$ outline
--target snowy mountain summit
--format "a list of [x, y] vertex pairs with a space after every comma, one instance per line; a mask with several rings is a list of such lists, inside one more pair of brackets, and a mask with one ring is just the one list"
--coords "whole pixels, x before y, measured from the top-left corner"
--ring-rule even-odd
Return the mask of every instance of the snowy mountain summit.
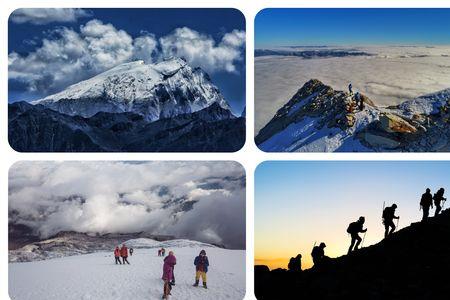
[[304, 84], [296, 93], [259, 132], [255, 138], [256, 143], [261, 150], [269, 152], [319, 152], [390, 151], [450, 151], [450, 89], [445, 90], [406, 101], [397, 106], [382, 108], [377, 106], [365, 95], [361, 94], [362, 107], [355, 99], [355, 95], [342, 91], [336, 91], [315, 78]]
[[216, 103], [226, 110], [230, 110], [229, 106], [217, 87], [213, 85], [209, 76], [201, 68], [191, 68], [182, 58], [172, 58], [153, 64], [147, 64], [142, 61], [135, 61], [122, 64], [89, 79], [72, 85], [63, 91], [32, 102], [32, 104], [40, 104], [46, 107], [64, 114], [75, 116], [90, 117], [100, 112], [108, 112], [112, 113], [131, 112], [141, 115], [148, 121], [154, 121], [183, 114], [196, 112]]

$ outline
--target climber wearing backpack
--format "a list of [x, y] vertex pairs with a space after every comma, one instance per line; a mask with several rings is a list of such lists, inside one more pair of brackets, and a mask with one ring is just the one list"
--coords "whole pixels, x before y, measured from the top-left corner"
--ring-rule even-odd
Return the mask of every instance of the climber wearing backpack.
[[393, 221], [395, 219], [399, 219], [399, 217], [395, 215], [395, 211], [398, 205], [394, 204], [392, 206], [388, 207], [386, 207], [383, 211], [382, 217], [383, 219], [383, 224], [385, 228], [385, 238], [394, 232], [396, 228]]
[[356, 106], [359, 107], [360, 111], [363, 111], [364, 109], [364, 102], [361, 97], [361, 94], [358, 92], [357, 91], [354, 97], [355, 99]]
[[326, 257], [324, 252], [324, 248], [326, 247], [325, 243], [321, 242], [319, 246], [314, 246], [312, 250], [311, 254], [313, 261], [315, 267], [319, 267], [323, 262]]
[[444, 188], [440, 188], [434, 195], [433, 197], [435, 208], [436, 206], [435, 215], [436, 217], [440, 212], [442, 208], [441, 203], [443, 202], [441, 201], [446, 201], [446, 198], [443, 197], [445, 190]]
[[422, 222], [426, 221], [427, 220], [429, 215], [429, 211], [430, 207], [433, 208], [433, 200], [432, 202], [433, 196], [432, 198], [431, 192], [429, 188], [427, 188], [425, 193], [423, 194], [422, 195], [420, 203], [421, 208], [423, 211], [423, 215]]
[[351, 236], [351, 242], [350, 246], [348, 250], [348, 254], [352, 253], [351, 252], [359, 249], [359, 246], [362, 240], [360, 236], [359, 237], [359, 233], [363, 233], [367, 232], [367, 229], [363, 229], [364, 221], [365, 223], [365, 218], [361, 216], [358, 220], [358, 221], [350, 223], [347, 229], [347, 234], [348, 232]]
[[299, 254], [294, 258], [295, 257], [291, 257], [289, 262], [288, 265], [288, 270], [296, 272], [298, 272], [302, 271], [301, 268], [301, 260], [302, 256], [303, 255]]

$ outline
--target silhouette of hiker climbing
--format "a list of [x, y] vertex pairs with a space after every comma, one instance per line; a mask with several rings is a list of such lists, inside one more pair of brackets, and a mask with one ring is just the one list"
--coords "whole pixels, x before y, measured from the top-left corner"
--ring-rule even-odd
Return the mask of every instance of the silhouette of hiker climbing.
[[427, 188], [425, 193], [423, 194], [422, 195], [420, 203], [420, 206], [423, 212], [423, 214], [422, 221], [426, 221], [428, 219], [429, 215], [429, 211], [430, 207], [433, 208], [433, 205], [432, 201], [433, 197], [432, 196], [429, 188]]
[[348, 86], [349, 94], [352, 95], [353, 95], [352, 85], [351, 82]]
[[399, 219], [399, 217], [395, 215], [395, 211], [398, 205], [394, 204], [392, 206], [388, 207], [386, 207], [383, 211], [382, 218], [383, 216], [383, 224], [385, 228], [385, 238], [389, 235], [393, 233], [395, 231], [396, 227], [393, 220], [395, 219]]
[[433, 216], [437, 216], [440, 212], [442, 208], [441, 203], [444, 201], [446, 201], [446, 198], [443, 197], [445, 190], [444, 188], [440, 188], [434, 195], [433, 198], [435, 207], [436, 207], [435, 211], [435, 215]]
[[359, 246], [362, 240], [360, 236], [359, 237], [359, 233], [363, 233], [367, 232], [367, 229], [363, 229], [364, 221], [365, 223], [365, 219], [362, 215], [358, 220], [358, 221], [350, 223], [347, 229], [347, 231], [351, 236], [351, 242], [350, 246], [348, 250], [348, 254], [359, 249]]
[[324, 249], [326, 246], [326, 244], [322, 242], [319, 246], [314, 246], [312, 250], [311, 254], [315, 268], [321, 266], [327, 257], [325, 256]]
[[294, 258], [295, 257], [291, 257], [289, 262], [288, 265], [288, 269], [291, 271], [299, 272], [302, 270], [301, 267], [301, 260], [302, 256], [303, 255], [299, 254]]

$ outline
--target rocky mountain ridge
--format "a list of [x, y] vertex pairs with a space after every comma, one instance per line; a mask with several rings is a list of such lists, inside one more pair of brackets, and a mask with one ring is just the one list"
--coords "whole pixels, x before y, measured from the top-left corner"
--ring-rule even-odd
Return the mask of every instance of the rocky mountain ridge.
[[448, 125], [450, 121], [450, 89], [445, 90], [406, 101], [399, 105], [385, 108], [378, 107], [365, 95], [361, 94], [361, 98], [364, 103], [362, 111], [357, 105], [353, 95], [342, 91], [335, 90], [316, 79], [312, 79], [306, 83], [297, 92], [256, 135], [255, 142], [263, 151], [272, 152], [331, 152], [335, 151], [348, 152], [361, 151], [365, 152], [380, 151], [414, 151], [418, 152], [433, 151], [450, 151], [450, 130]]

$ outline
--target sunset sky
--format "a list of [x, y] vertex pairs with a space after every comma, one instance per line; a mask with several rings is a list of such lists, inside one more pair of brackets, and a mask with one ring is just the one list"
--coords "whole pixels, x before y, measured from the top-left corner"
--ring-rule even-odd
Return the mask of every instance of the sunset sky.
[[368, 231], [363, 245], [367, 246], [376, 243], [382, 239], [385, 230], [381, 222], [383, 200], [388, 206], [395, 202], [398, 206], [397, 213], [400, 217], [399, 227], [402, 228], [421, 219], [419, 208], [420, 197], [428, 186], [434, 194], [440, 186], [447, 189], [450, 182], [449, 162], [391, 162], [387, 161], [383, 162], [292, 162], [264, 162], [257, 168], [255, 176], [255, 264], [267, 264], [271, 269], [279, 267], [286, 268], [289, 258], [301, 253], [303, 268], [309, 268], [312, 264], [310, 253], [315, 242], [319, 243], [323, 241], [327, 244], [325, 251], [327, 256], [336, 257], [345, 254], [348, 248], [350, 240], [346, 232], [348, 224], [365, 215]]

